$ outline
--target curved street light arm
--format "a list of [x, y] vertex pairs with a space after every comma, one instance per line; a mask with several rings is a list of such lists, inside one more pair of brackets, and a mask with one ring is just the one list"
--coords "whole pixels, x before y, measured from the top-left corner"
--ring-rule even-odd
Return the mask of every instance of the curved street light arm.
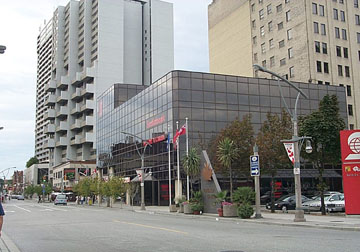
[[292, 118], [293, 116], [290, 109], [289, 110], [288, 104], [287, 104], [283, 95], [282, 88], [280, 84], [280, 79], [277, 79], [277, 81], [280, 92], [281, 97], [285, 106], [286, 110], [290, 115]]
[[295, 103], [294, 111], [294, 115], [292, 116], [293, 118], [293, 120], [297, 121], [297, 107], [300, 96], [300, 93], [298, 93], [297, 96]]

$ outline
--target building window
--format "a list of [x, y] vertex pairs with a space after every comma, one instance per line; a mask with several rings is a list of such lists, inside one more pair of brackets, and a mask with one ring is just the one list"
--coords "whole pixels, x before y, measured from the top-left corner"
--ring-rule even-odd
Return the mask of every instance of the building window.
[[261, 4], [263, 3], [263, 0], [260, 0], [258, 1], [260, 5]]
[[255, 4], [252, 4], [251, 7], [251, 12], [255, 12]]
[[253, 44], [256, 45], [257, 43], [257, 37], [255, 35], [253, 38]]
[[348, 48], [344, 47], [343, 50], [344, 58], [348, 58]]
[[346, 90], [347, 96], [352, 96], [351, 91], [351, 86], [350, 85], [346, 85]]
[[338, 10], [334, 8], [333, 11], [333, 18], [336, 20], [338, 20]]
[[345, 22], [345, 12], [344, 11], [340, 11], [340, 20], [343, 22]]
[[360, 33], [357, 33], [357, 43], [360, 43]]
[[321, 24], [321, 35], [326, 35], [326, 28], [325, 24]]
[[330, 82], [325, 82], [325, 85], [330, 85]]
[[279, 30], [283, 29], [283, 22], [279, 22], [281, 23], [278, 23], [278, 30]]
[[314, 24], [314, 33], [317, 33], [318, 35], [319, 31], [319, 24], [316, 22], [312, 23]]
[[318, 84], [323, 84], [323, 81], [320, 81], [319, 79]]
[[273, 24], [271, 20], [268, 24], [268, 30], [270, 33], [273, 29], [273, 25], [271, 24]]
[[341, 47], [340, 46], [336, 46], [336, 55], [339, 57], [341, 57]]
[[264, 17], [264, 11], [262, 8], [259, 12], [259, 17], [261, 21]]
[[287, 36], [288, 40], [291, 40], [292, 38], [292, 29], [288, 29], [290, 30], [287, 30]]
[[262, 62], [262, 66], [266, 68], [266, 60], [263, 60]]
[[286, 12], [286, 20], [288, 23], [291, 19], [290, 10]]
[[349, 66], [345, 66], [345, 75], [346, 77], [350, 77], [350, 70]]
[[275, 40], [271, 39], [269, 41], [269, 49], [275, 48], [274, 47], [274, 41]]
[[255, 29], [256, 27], [256, 20], [252, 20], [252, 28]]
[[356, 25], [360, 25], [360, 16], [359, 15], [355, 15], [355, 23]]
[[267, 13], [268, 15], [272, 13], [272, 6], [270, 3], [267, 7]]
[[319, 15], [321, 16], [325, 16], [325, 12], [324, 7], [323, 5], [319, 5]]
[[264, 53], [266, 52], [265, 43], [262, 43], [261, 46], [261, 52]]
[[290, 48], [288, 50], [288, 55], [289, 59], [293, 58], [293, 50], [294, 49]]
[[294, 67], [293, 66], [289, 68], [289, 74], [290, 78], [294, 77]]
[[327, 54], [327, 43], [322, 42], [324, 43], [322, 43], [322, 48], [323, 54]]
[[354, 0], [354, 7], [357, 8], [359, 7], [358, 0]]
[[320, 53], [320, 42], [316, 41], [315, 42], [315, 52]]
[[335, 27], [335, 36], [336, 38], [340, 38], [340, 29], [337, 27]]
[[338, 76], [343, 76], [342, 65], [338, 65]]
[[328, 62], [324, 62], [324, 73], [329, 73], [329, 67]]
[[290, 0], [285, 0], [285, 4], [286, 4], [290, 2]]
[[254, 56], [254, 61], [257, 62], [258, 60], [258, 58], [257, 53], [254, 53], [253, 58]]
[[349, 116], [353, 116], [353, 108], [351, 104], [349, 104], [348, 107], [348, 114]]
[[347, 40], [347, 34], [346, 29], [342, 29], [342, 38], [343, 40]]
[[354, 124], [349, 124], [349, 128], [350, 130], [354, 130]]
[[275, 64], [275, 56], [271, 56], [273, 57], [270, 57], [270, 67], [273, 67]]
[[286, 64], [286, 59], [284, 58], [280, 60], [280, 66], [282, 66]]
[[282, 11], [282, 4], [280, 4], [276, 7], [277, 13], [278, 13]]
[[260, 29], [260, 35], [263, 36], [265, 35], [265, 31], [264, 26], [261, 26]]
[[317, 72], [321, 73], [322, 71], [322, 66], [321, 61], [316, 61]]
[[286, 41], [282, 40], [280, 41], [279, 42], [279, 48], [281, 48], [285, 46], [285, 42]]
[[341, 4], [344, 4], [344, 0], [339, 0], [340, 5]]
[[317, 6], [319, 6], [315, 3], [312, 3], [312, 12], [315, 16], [316, 15], [318, 14], [318, 10]]

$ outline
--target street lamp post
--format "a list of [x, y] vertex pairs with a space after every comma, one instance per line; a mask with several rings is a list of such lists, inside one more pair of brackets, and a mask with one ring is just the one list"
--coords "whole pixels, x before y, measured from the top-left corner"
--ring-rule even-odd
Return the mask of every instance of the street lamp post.
[[[152, 145], [147, 142], [145, 142], [145, 146], [143, 151], [141, 154], [138, 148], [136, 142], [135, 144], [137, 152], [141, 159], [141, 178], [140, 182], [141, 190], [141, 210], [146, 210], [145, 205], [145, 201], [144, 184], [145, 180], [144, 175], [144, 158], [146, 150], [147, 147]], [[143, 142], [143, 139], [133, 134], [125, 132], [120, 132], [126, 135], [129, 135], [139, 139]]]
[[[309, 137], [298, 137], [298, 131], [297, 110], [297, 106], [300, 96], [300, 95], [307, 99], [308, 97], [302, 90], [286, 79], [275, 73], [261, 66], [255, 64], [253, 65], [254, 69], [259, 71], [268, 73], [278, 78], [278, 83], [280, 94], [286, 109], [290, 116], [293, 123], [293, 135], [291, 140], [285, 140], [285, 141], [294, 143], [294, 170], [295, 190], [296, 204], [295, 217], [294, 222], [303, 222], [307, 220], [304, 217], [304, 212], [301, 207], [302, 207], [301, 189], [300, 168], [300, 157], [299, 142], [305, 139], [309, 139]], [[281, 86], [279, 82], [279, 78], [280, 79], [298, 91], [293, 113], [289, 108], [283, 96]]]

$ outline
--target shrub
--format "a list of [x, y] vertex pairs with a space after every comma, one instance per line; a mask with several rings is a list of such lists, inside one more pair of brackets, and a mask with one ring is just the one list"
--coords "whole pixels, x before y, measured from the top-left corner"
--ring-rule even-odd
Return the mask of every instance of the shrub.
[[244, 219], [250, 218], [253, 214], [254, 212], [253, 208], [250, 204], [246, 203], [245, 204], [241, 204], [238, 208], [237, 211], [239, 216]]
[[238, 187], [236, 191], [234, 192], [233, 197], [233, 202], [240, 204], [252, 204], [255, 200], [255, 193], [251, 187]]

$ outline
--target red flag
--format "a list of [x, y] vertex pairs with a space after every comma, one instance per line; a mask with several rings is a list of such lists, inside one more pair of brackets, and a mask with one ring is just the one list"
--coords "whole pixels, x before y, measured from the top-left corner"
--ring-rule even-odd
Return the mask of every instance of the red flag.
[[176, 135], [175, 133], [173, 140], [173, 143], [175, 143], [177, 139], [180, 135], [182, 135], [186, 133], [186, 124], [184, 124], [180, 129], [176, 131]]

